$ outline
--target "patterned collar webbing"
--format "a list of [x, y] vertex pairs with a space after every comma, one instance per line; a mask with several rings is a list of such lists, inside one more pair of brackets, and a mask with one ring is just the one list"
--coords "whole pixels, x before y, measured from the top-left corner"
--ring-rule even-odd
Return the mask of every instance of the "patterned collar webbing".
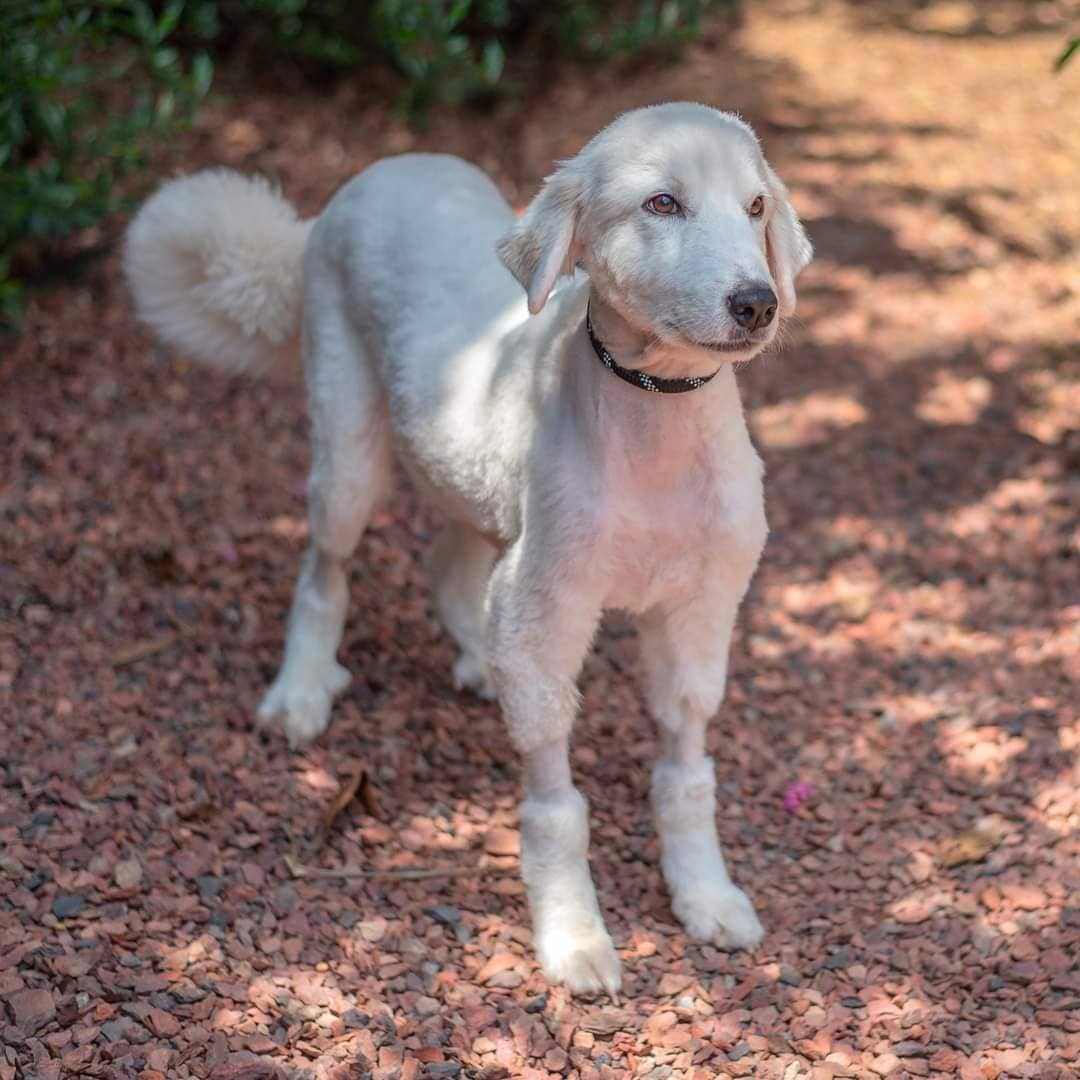
[[592, 324], [591, 305], [587, 306], [586, 321], [587, 332], [592, 346], [598, 357], [607, 369], [625, 381], [641, 389], [656, 393], [683, 393], [698, 389], [705, 385], [715, 376], [716, 372], [704, 377], [663, 378], [635, 370], [621, 367], [596, 335]]

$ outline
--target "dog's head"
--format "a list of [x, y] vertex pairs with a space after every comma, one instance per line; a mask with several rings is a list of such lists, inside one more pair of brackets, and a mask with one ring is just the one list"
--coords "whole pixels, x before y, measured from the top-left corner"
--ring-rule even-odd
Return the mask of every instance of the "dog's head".
[[551, 175], [516, 226], [497, 243], [498, 256], [527, 290], [530, 312], [539, 313], [559, 277], [584, 267], [598, 293], [633, 326], [668, 347], [701, 350], [733, 360], [749, 359], [774, 339], [780, 319], [795, 312], [795, 278], [810, 260], [812, 249], [782, 183], [765, 160], [753, 131], [737, 117], [702, 105], [675, 103], [635, 110], [620, 117]]

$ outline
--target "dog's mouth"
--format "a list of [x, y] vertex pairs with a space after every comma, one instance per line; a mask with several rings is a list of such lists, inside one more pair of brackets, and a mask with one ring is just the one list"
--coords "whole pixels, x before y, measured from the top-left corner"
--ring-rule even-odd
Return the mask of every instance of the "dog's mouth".
[[770, 343], [774, 334], [772, 326], [762, 331], [739, 335], [716, 341], [707, 341], [699, 340], [681, 331], [676, 324], [668, 322], [666, 326], [692, 347], [723, 354], [744, 353], [761, 349]]
[[750, 337], [746, 337], [741, 339], [718, 342], [703, 342], [691, 341], [694, 346], [712, 351], [726, 353], [747, 351], [765, 344], [765, 341], [758, 341]]

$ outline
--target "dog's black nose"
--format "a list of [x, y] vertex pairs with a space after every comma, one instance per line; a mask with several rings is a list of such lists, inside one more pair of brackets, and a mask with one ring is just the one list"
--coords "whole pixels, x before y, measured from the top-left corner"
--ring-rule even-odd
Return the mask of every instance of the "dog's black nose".
[[762, 285], [753, 285], [733, 293], [728, 299], [729, 310], [737, 323], [742, 327], [751, 331], [768, 326], [776, 315], [777, 297], [770, 287]]

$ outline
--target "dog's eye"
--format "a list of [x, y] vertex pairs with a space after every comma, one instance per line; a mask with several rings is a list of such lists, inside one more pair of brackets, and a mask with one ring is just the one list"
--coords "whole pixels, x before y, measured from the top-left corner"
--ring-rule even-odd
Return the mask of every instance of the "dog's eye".
[[765, 207], [765, 201], [763, 196], [759, 195], [752, 202], [748, 208], [748, 215], [754, 218], [759, 218], [763, 215]]
[[664, 216], [668, 216], [676, 214], [681, 210], [679, 204], [670, 194], [664, 193], [660, 193], [650, 198], [644, 205], [647, 210], [658, 215]]

